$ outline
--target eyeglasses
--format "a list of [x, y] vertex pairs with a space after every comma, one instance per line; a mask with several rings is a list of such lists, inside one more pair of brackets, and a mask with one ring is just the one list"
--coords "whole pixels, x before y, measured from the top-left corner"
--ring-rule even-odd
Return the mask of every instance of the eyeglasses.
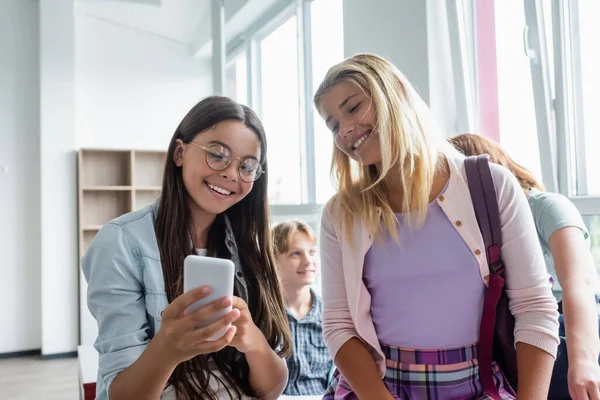
[[204, 150], [207, 165], [212, 169], [216, 171], [221, 171], [227, 168], [231, 163], [233, 159], [239, 160], [238, 173], [242, 180], [248, 183], [252, 183], [259, 179], [265, 172], [259, 161], [254, 158], [249, 157], [242, 159], [238, 157], [232, 157], [229, 149], [228, 148], [218, 144], [214, 144], [207, 148], [192, 141], [189, 143]]

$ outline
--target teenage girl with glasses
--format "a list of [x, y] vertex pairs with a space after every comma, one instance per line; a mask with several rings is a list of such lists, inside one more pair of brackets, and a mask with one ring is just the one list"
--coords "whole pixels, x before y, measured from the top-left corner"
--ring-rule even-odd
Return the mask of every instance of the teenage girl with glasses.
[[[282, 293], [273, 256], [268, 223], [266, 141], [263, 125], [252, 110], [225, 97], [209, 97], [198, 103], [183, 119], [171, 140], [165, 165], [162, 192], [156, 203], [111, 221], [98, 232], [82, 260], [83, 269], [88, 285], [88, 307], [98, 323], [98, 336], [95, 346], [99, 354], [99, 374], [97, 384], [97, 399], [215, 399], [278, 398], [286, 386], [287, 368], [283, 358], [290, 350], [289, 333]], [[183, 294], [183, 261], [190, 253], [232, 259], [236, 269], [234, 297], [222, 299], [184, 316], [184, 310], [195, 301], [206, 296], [211, 288], [202, 288]], [[198, 321], [205, 320], [227, 306], [233, 306], [232, 311], [206, 328], [194, 329]], [[214, 341], [205, 340], [232, 322], [231, 327], [221, 339]]]

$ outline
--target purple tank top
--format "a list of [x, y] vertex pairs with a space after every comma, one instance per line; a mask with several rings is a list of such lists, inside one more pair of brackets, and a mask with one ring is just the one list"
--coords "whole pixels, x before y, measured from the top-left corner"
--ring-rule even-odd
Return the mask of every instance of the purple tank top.
[[411, 232], [405, 224], [406, 215], [396, 214], [399, 221], [398, 231], [400, 248], [389, 234], [382, 240], [376, 240], [365, 256], [363, 280], [371, 296], [371, 314], [379, 340], [383, 344], [412, 349], [448, 349], [470, 345], [478, 341], [485, 286], [481, 278], [477, 261], [469, 248], [435, 199], [429, 206], [424, 226]]

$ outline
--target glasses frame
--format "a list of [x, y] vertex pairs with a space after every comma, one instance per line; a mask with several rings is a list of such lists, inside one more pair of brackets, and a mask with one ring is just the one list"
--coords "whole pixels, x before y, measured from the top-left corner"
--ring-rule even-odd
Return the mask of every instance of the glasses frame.
[[[237, 159], [239, 162], [238, 166], [236, 170], [240, 179], [247, 183], [254, 183], [266, 172], [262, 169], [262, 165], [259, 161], [258, 169], [256, 172], [256, 177], [253, 181], [249, 181], [243, 178], [240, 169], [244, 161], [248, 159], [255, 159], [252, 157], [248, 157], [242, 158], [238, 157], [228, 156], [229, 161], [225, 167], [221, 169], [216, 169], [209, 164], [208, 159], [208, 153], [212, 152], [209, 148], [192, 141], [188, 143], [205, 150], [205, 161], [207, 165], [210, 168], [215, 171], [222, 171], [228, 168], [231, 164], [234, 159]], [[216, 144], [212, 146], [217, 146], [226, 147], [220, 144]]]

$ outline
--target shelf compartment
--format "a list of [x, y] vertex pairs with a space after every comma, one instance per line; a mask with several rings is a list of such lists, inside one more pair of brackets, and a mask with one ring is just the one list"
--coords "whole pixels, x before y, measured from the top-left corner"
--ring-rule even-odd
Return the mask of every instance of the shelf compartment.
[[165, 160], [165, 152], [140, 151], [136, 151], [134, 157], [134, 185], [136, 188], [141, 187], [160, 187], [162, 184], [162, 179]]
[[135, 209], [138, 210], [143, 208], [148, 205], [153, 203], [157, 199], [160, 194], [160, 190], [149, 190], [144, 189], [140, 190], [135, 190]]
[[80, 154], [80, 183], [82, 187], [98, 187], [131, 186], [131, 151], [86, 150], [82, 150]]
[[131, 211], [131, 191], [86, 191], [83, 193], [82, 206], [82, 216], [81, 223], [83, 228], [101, 226], [119, 216]]

